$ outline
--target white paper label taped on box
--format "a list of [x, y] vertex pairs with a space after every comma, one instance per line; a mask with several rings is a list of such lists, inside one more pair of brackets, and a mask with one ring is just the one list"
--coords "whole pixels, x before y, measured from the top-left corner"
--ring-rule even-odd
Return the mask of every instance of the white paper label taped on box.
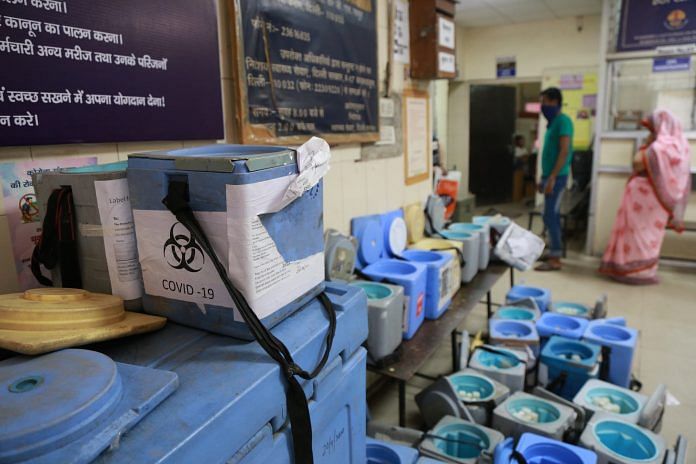
[[141, 272], [138, 259], [133, 218], [130, 201], [127, 178], [113, 180], [95, 181], [95, 189], [101, 226], [112, 293], [126, 300], [142, 298]]
[[438, 45], [452, 49], [456, 48], [455, 47], [455, 26], [453, 21], [444, 17], [440, 16], [438, 19]]

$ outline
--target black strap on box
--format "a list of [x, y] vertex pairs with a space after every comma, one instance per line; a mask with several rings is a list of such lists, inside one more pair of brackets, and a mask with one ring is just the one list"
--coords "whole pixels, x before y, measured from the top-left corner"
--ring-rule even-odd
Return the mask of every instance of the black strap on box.
[[263, 325], [248, 303], [244, 296], [234, 285], [229, 278], [226, 269], [217, 256], [212, 246], [196, 218], [188, 202], [188, 185], [185, 181], [171, 180], [168, 187], [168, 193], [162, 202], [189, 231], [192, 237], [212, 260], [217, 272], [236, 306], [254, 337], [268, 355], [280, 365], [287, 384], [286, 395], [286, 404], [291, 427], [295, 463], [313, 464], [314, 460], [312, 450], [312, 428], [307, 399], [297, 377], [307, 380], [313, 379], [321, 372], [328, 360], [336, 330], [336, 313], [330, 300], [323, 292], [318, 297], [329, 317], [329, 326], [326, 337], [325, 350], [316, 368], [311, 372], [306, 371], [296, 364], [288, 348]]
[[79, 263], [76, 237], [77, 237], [75, 212], [71, 187], [62, 187], [52, 191], [49, 197], [43, 222], [41, 235], [32, 253], [31, 262], [31, 271], [40, 284], [51, 287], [54, 283], [40, 272], [42, 263], [49, 271], [59, 266], [61, 277], [61, 287], [82, 288], [82, 284]]

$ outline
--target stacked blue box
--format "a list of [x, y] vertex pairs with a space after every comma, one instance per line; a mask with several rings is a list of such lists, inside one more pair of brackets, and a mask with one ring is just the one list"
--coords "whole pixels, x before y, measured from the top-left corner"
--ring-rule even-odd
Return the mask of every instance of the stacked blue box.
[[[179, 376], [180, 384], [178, 391], [151, 413], [129, 433], [121, 437], [119, 446], [101, 455], [100, 462], [117, 463], [240, 462], [293, 462], [287, 422], [284, 375], [258, 344], [207, 333], [169, 323], [161, 332], [104, 346], [100, 349], [118, 361], [171, 370]], [[365, 391], [366, 357], [361, 344], [367, 337], [367, 314], [365, 293], [359, 288], [328, 282], [325, 289], [337, 312], [337, 327], [328, 363], [316, 379], [302, 382], [309, 404], [313, 433], [314, 462], [361, 464], [365, 463], [366, 409]], [[319, 301], [313, 300], [273, 329], [273, 334], [285, 343], [297, 363], [309, 370], [316, 365], [324, 350], [329, 321]], [[267, 460], [256, 461], [255, 456], [267, 456]]]
[[609, 381], [616, 385], [627, 388], [630, 386], [631, 374], [634, 355], [637, 347], [638, 337], [638, 330], [620, 325], [618, 325], [625, 322], [621, 320], [595, 320], [590, 322], [583, 337], [584, 340], [593, 343], [610, 348], [609, 363]]
[[425, 307], [425, 318], [431, 320], [438, 319], [449, 307], [456, 289], [452, 288], [450, 275], [449, 277], [450, 268], [449, 264], [454, 258], [451, 254], [433, 251], [415, 250], [405, 250], [402, 255], [407, 260], [413, 262], [418, 262], [427, 265], [427, 277]]
[[321, 181], [293, 200], [299, 171], [296, 151], [290, 148], [231, 145], [213, 145], [203, 147], [129, 155], [127, 174], [145, 293], [143, 300], [144, 310], [182, 324], [249, 340], [254, 339], [245, 322], [241, 319], [212, 262], [189, 232], [163, 204], [163, 199], [171, 194], [179, 194], [185, 197], [234, 285], [243, 293], [250, 306], [266, 327], [272, 327], [301, 307], [322, 291], [324, 275], [323, 236], [323, 189]]
[[553, 392], [566, 399], [571, 401], [587, 381], [597, 377], [599, 372], [599, 357], [602, 349], [597, 345], [590, 343], [557, 336], [552, 336], [542, 350], [540, 361], [541, 365], [539, 377], [546, 379], [542, 383]]
[[588, 320], [583, 318], [576, 317], [550, 312], [545, 312], [537, 322], [536, 326], [540, 336], [546, 338], [557, 335], [572, 339], [578, 340], [582, 338], [588, 325]]
[[512, 304], [517, 301], [529, 298], [533, 298], [542, 313], [547, 310], [551, 303], [551, 294], [550, 290], [545, 288], [522, 285], [514, 285], [508, 292], [506, 296], [506, 304]]

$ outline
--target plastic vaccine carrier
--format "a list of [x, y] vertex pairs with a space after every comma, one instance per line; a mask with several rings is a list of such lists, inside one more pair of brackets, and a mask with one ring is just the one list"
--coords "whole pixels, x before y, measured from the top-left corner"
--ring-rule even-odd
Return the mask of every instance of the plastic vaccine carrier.
[[544, 338], [548, 338], [554, 335], [557, 335], [572, 339], [578, 340], [582, 338], [588, 326], [588, 320], [582, 318], [570, 316], [553, 312], [547, 312], [542, 314], [536, 325], [539, 335]]
[[408, 261], [421, 263], [427, 265], [427, 277], [425, 307], [425, 318], [431, 320], [438, 319], [449, 307], [456, 292], [459, 288], [459, 282], [454, 282], [450, 275], [452, 268], [450, 264], [453, 260], [453, 256], [447, 253], [417, 250], [404, 250], [401, 256]]
[[323, 231], [323, 191], [321, 179], [307, 191], [298, 186], [298, 151], [282, 147], [227, 145], [212, 145], [197, 148], [130, 154], [128, 161], [128, 180], [145, 291], [143, 305], [146, 312], [161, 315], [182, 324], [250, 340], [252, 336], [234, 305], [211, 260], [162, 202], [172, 185], [184, 184], [190, 206], [234, 284], [244, 295], [250, 306], [265, 326], [272, 327], [301, 307], [322, 291], [324, 278]]
[[508, 438], [496, 449], [493, 464], [518, 464], [518, 460], [512, 456], [514, 449], [523, 456], [528, 464], [597, 464], [597, 457], [595, 453], [586, 449], [531, 433], [523, 433], [516, 446], [512, 438]]
[[326, 280], [331, 281], [350, 282], [355, 278], [354, 273], [357, 250], [357, 242], [354, 237], [344, 235], [333, 229], [329, 229], [324, 233], [325, 247], [325, 266]]
[[552, 336], [542, 350], [540, 359], [539, 374], [539, 382], [564, 399], [571, 401], [586, 382], [597, 377], [599, 372], [599, 359], [602, 349], [597, 345], [590, 343], [558, 336]]
[[528, 347], [536, 358], [539, 354], [540, 346], [540, 338], [536, 326], [533, 321], [491, 319], [489, 322], [489, 337], [492, 344], [524, 349]]
[[419, 458], [419, 454], [416, 449], [397, 444], [389, 443], [382, 441], [373, 439], [368, 437], [366, 443], [367, 464], [415, 464]]
[[473, 216], [472, 223], [480, 225], [487, 224], [498, 234], [502, 235], [511, 223], [511, 219], [507, 217], [498, 215], [499, 216]]
[[423, 263], [406, 261], [402, 258], [392, 258], [388, 256], [401, 256], [406, 246], [406, 231], [401, 210], [383, 214], [357, 217], [351, 220], [351, 230], [358, 242], [358, 255], [357, 266], [366, 277], [374, 281], [402, 286], [404, 290], [403, 338], [408, 340], [412, 338], [420, 327], [425, 317], [425, 313], [428, 276], [428, 265]]
[[[50, 195], [56, 188], [71, 187], [77, 225], [76, 241], [82, 288], [91, 292], [111, 294], [121, 297], [127, 310], [142, 311], [142, 277], [137, 252], [135, 232], [126, 176], [127, 162], [113, 163], [40, 172], [33, 175], [33, 182], [42, 222]], [[50, 271], [54, 287], [62, 287], [59, 265]]]
[[551, 294], [550, 290], [545, 288], [522, 285], [514, 285], [508, 292], [506, 296], [506, 303], [522, 300], [526, 298], [533, 298], [537, 304], [538, 308], [542, 313], [545, 312], [550, 305], [551, 301]]
[[368, 321], [369, 333], [367, 341], [368, 352], [373, 361], [378, 361], [390, 355], [398, 348], [402, 341], [404, 298], [403, 287], [366, 281], [355, 281], [351, 285], [362, 289], [367, 294], [368, 312]]
[[658, 432], [661, 428], [662, 418], [666, 404], [666, 387], [661, 383], [649, 397], [629, 389], [623, 388], [601, 380], [592, 379], [587, 382], [574, 397], [573, 402], [585, 409], [589, 416], [598, 413], [614, 415], [624, 421]]
[[602, 319], [591, 321], [588, 325], [583, 338], [586, 341], [610, 348], [611, 350], [609, 357], [609, 381], [614, 384], [623, 387], [628, 388], [630, 384], [633, 361], [638, 341], [638, 330], [620, 324], [625, 324], [625, 321], [618, 319]]
[[532, 321], [536, 321], [540, 317], [540, 313], [538, 309], [518, 306], [502, 306], [494, 313], [493, 318], [503, 320]]
[[479, 270], [480, 250], [480, 234], [473, 234], [466, 232], [460, 232], [444, 230], [439, 234], [447, 240], [454, 241], [461, 243], [462, 249], [462, 254], [464, 262], [462, 269], [462, 282], [470, 282], [475, 277]]
[[504, 440], [504, 436], [498, 431], [454, 417], [446, 416], [441, 419], [428, 433], [426, 437], [420, 444], [419, 449], [423, 455], [453, 463], [470, 464], [475, 464], [484, 459], [490, 460], [497, 445]]
[[593, 308], [583, 304], [579, 303], [564, 301], [554, 301], [548, 311], [558, 314], [580, 318], [588, 319], [592, 319]]
[[528, 361], [528, 356], [526, 353], [501, 347], [485, 345], [483, 348], [478, 348], [473, 352], [469, 361], [469, 367], [507, 386], [511, 392], [516, 392], [524, 389], [526, 374], [526, 365]]
[[[96, 463], [150, 463], [155, 459], [161, 463], [228, 462], [238, 464], [275, 463], [292, 464], [294, 460], [286, 404], [286, 388], [279, 366], [269, 358], [257, 342], [248, 342], [170, 323], [164, 329], [149, 336], [130, 339], [99, 347], [115, 361], [176, 372], [179, 379], [178, 391], [163, 402], [120, 439], [119, 445], [103, 453]], [[355, 287], [327, 282], [325, 291], [336, 309], [337, 321], [335, 336], [327, 364], [314, 380], [300, 381], [308, 400], [313, 433], [313, 452], [316, 464], [365, 464], [366, 408], [365, 386], [366, 352], [361, 345], [368, 335], [366, 298], [364, 292]], [[314, 299], [274, 328], [272, 333], [285, 344], [298, 364], [309, 371], [316, 366], [324, 350], [329, 320], [319, 301]]]
[[598, 458], [598, 464], [662, 464], [666, 453], [666, 444], [662, 437], [636, 425], [623, 421], [615, 416], [598, 413], [590, 421], [580, 437], [580, 445], [595, 452]]
[[576, 418], [576, 412], [570, 407], [522, 392], [516, 392], [494, 410], [493, 417], [493, 427], [501, 432], [506, 436], [518, 437], [527, 432], [535, 433], [553, 439], [562, 440], [566, 431], [572, 428]]
[[492, 410], [509, 396], [510, 392], [509, 388], [493, 379], [488, 377], [473, 369], [466, 368], [458, 372], [447, 376], [441, 377], [428, 387], [416, 395], [415, 399], [425, 423], [429, 427], [434, 427], [444, 416], [450, 416], [468, 420], [472, 419], [477, 423], [483, 425], [490, 424]]
[[490, 242], [490, 226], [487, 224], [459, 223], [453, 223], [448, 228], [449, 231], [456, 232], [463, 232], [471, 234], [479, 234], [479, 270], [484, 270], [488, 267], [490, 260], [491, 247]]

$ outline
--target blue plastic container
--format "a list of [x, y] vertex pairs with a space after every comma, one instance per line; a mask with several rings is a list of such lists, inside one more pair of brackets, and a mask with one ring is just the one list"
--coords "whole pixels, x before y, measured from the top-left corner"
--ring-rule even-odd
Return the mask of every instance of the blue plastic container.
[[539, 316], [539, 312], [533, 309], [529, 308], [513, 306], [502, 306], [494, 314], [493, 318], [497, 319], [508, 320], [536, 321]]
[[625, 327], [612, 323], [607, 320], [598, 320], [590, 322], [585, 332], [583, 339], [596, 344], [609, 347], [611, 351], [609, 358], [610, 365], [609, 372], [609, 381], [616, 385], [627, 388], [630, 386], [631, 375], [633, 360], [637, 345], [638, 339], [638, 332], [636, 329]]
[[602, 349], [597, 345], [590, 343], [557, 336], [552, 336], [542, 350], [540, 361], [546, 370], [547, 383], [552, 383], [563, 374], [567, 378], [558, 389], [554, 389], [553, 392], [570, 401], [571, 401], [587, 381], [598, 376], [599, 357]]
[[525, 458], [528, 464], [597, 464], [597, 455], [591, 451], [555, 440], [531, 433], [525, 433], [520, 438], [515, 448], [513, 439], [508, 439], [502, 443], [496, 450], [494, 457], [494, 464], [517, 464], [516, 460], [512, 458], [513, 447]]
[[323, 190], [321, 181], [283, 208], [279, 202], [298, 175], [296, 150], [282, 147], [227, 145], [212, 145], [203, 147], [129, 155], [127, 175], [145, 291], [143, 307], [146, 312], [163, 316], [178, 323], [248, 340], [253, 338], [209, 259], [188, 232], [166, 208], [163, 203], [171, 182], [185, 182], [190, 205], [236, 287], [243, 293], [251, 307], [266, 327], [272, 327], [308, 302], [322, 290], [324, 277], [323, 236]]
[[452, 255], [447, 253], [417, 250], [406, 250], [401, 255], [409, 261], [421, 263], [427, 265], [427, 276], [425, 310], [425, 318], [433, 320], [439, 318], [449, 307], [456, 289], [451, 288], [450, 270], [448, 264], [454, 259]]
[[598, 417], [594, 417], [587, 426], [580, 438], [581, 445], [596, 452], [599, 464], [662, 464], [664, 458], [666, 446], [663, 438], [645, 429], [605, 414]]
[[582, 338], [588, 325], [588, 320], [583, 318], [573, 317], [551, 312], [545, 312], [539, 319], [536, 324], [540, 336], [546, 338], [557, 335], [572, 339], [578, 340]]
[[512, 347], [529, 347], [537, 358], [539, 351], [539, 346], [540, 338], [535, 325], [533, 321], [491, 319], [489, 322], [489, 335], [491, 343], [501, 345]]
[[546, 311], [551, 302], [551, 293], [549, 289], [522, 285], [514, 285], [508, 292], [506, 296], [506, 304], [527, 298], [533, 298], [542, 313]]
[[490, 260], [490, 226], [486, 223], [482, 224], [466, 223], [453, 223], [447, 229], [453, 232], [462, 232], [472, 234], [478, 234], [480, 238], [479, 247], [479, 270], [484, 270], [488, 267]]
[[429, 431], [428, 435], [419, 446], [421, 453], [429, 457], [446, 460], [449, 462], [465, 464], [476, 464], [484, 453], [492, 455], [495, 448], [505, 438], [502, 434], [495, 430], [457, 418], [449, 416], [445, 416]]
[[[263, 462], [293, 463], [290, 440], [283, 437], [287, 430], [287, 411], [283, 376], [278, 365], [270, 359], [258, 344], [215, 335], [169, 323], [164, 329], [144, 337], [135, 337], [100, 347], [116, 360], [172, 370], [179, 375], [180, 388], [121, 439], [119, 445], [102, 455], [100, 463], [149, 463], [155, 460], [162, 463], [214, 462], [254, 463]], [[327, 282], [326, 290], [337, 311], [336, 332], [328, 363], [316, 379], [301, 382], [308, 398], [312, 423], [315, 462], [326, 464], [342, 463], [365, 464], [366, 408], [365, 388], [366, 360], [365, 350], [360, 346], [367, 337], [367, 311], [365, 294], [360, 288]], [[319, 301], [314, 300], [273, 329], [274, 335], [284, 342], [299, 365], [310, 370], [317, 364], [324, 350], [329, 321]], [[52, 462], [68, 462], [67, 457]]]
[[462, 267], [462, 282], [467, 283], [473, 279], [479, 270], [479, 265], [481, 258], [481, 238], [480, 234], [448, 230], [440, 231], [440, 235], [446, 239], [461, 242], [462, 246], [462, 252], [464, 263]]
[[568, 316], [577, 317], [587, 319], [592, 319], [592, 309], [586, 305], [579, 303], [570, 302], [566, 301], [554, 301], [551, 306], [552, 306], [551, 311], [555, 313], [562, 314]]
[[376, 440], [368, 437], [366, 441], [367, 460], [367, 464], [415, 464], [420, 455], [416, 449], [396, 444]]
[[411, 339], [420, 327], [425, 317], [425, 305], [427, 274], [427, 265], [420, 263], [410, 262], [394, 259], [382, 259], [364, 268], [362, 272], [371, 279], [378, 282], [385, 282], [399, 285], [404, 288], [405, 302], [404, 318], [403, 322], [404, 326], [403, 337], [407, 340]]

